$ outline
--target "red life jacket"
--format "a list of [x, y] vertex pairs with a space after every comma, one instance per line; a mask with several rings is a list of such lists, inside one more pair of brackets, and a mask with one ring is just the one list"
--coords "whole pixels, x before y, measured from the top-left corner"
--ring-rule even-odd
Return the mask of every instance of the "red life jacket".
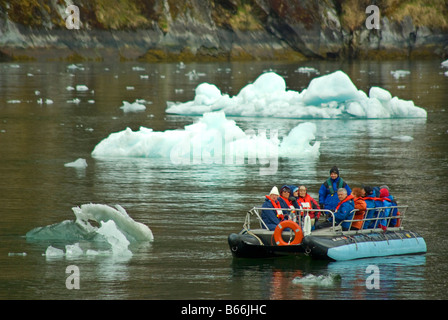
[[339, 202], [335, 210], [335, 212], [337, 211], [342, 204], [350, 200], [354, 199], [354, 196], [352, 195], [348, 195], [350, 196], [347, 196], [344, 200]]
[[281, 208], [280, 203], [278, 201], [274, 201], [269, 197], [271, 196], [266, 195], [266, 199], [267, 197], [268, 201], [269, 199], [274, 208], [282, 209]]
[[276, 209], [277, 213], [277, 217], [282, 220], [284, 219], [284, 216], [282, 211], [281, 210], [281, 206], [279, 202], [271, 199], [270, 196], [266, 195], [266, 198], [271, 201], [272, 206]]
[[290, 208], [292, 205], [293, 204], [289, 201], [290, 200], [285, 198], [281, 196], [279, 197], [282, 198]]
[[303, 209], [312, 209], [312, 203], [311, 196], [308, 194], [307, 193], [305, 197], [300, 197], [297, 199], [298, 203], [302, 206]]
[[376, 201], [380, 201], [383, 199], [376, 197], [363, 197], [360, 199], [365, 200], [371, 200]]
[[[285, 202], [289, 208], [290, 209], [295, 209], [295, 208], [291, 202], [289, 201], [290, 200], [285, 198], [281, 196], [279, 197], [282, 198]], [[295, 214], [295, 210], [293, 210], [289, 212], [294, 212]]]
[[[313, 209], [312, 203], [314, 202], [315, 203], [317, 208], [319, 208], [319, 207], [315, 201], [313, 201], [312, 197], [308, 194], [307, 193], [305, 197], [299, 197], [297, 200], [298, 204], [304, 209]], [[311, 219], [315, 217], [315, 212], [313, 211], [308, 211], [308, 213]], [[302, 215], [304, 214], [302, 211]]]

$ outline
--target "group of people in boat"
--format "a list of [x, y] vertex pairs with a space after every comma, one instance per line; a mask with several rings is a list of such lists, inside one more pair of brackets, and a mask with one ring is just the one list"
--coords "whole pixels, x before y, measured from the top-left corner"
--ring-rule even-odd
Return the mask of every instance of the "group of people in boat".
[[[393, 196], [389, 192], [389, 188], [385, 185], [378, 187], [364, 186], [351, 189], [347, 183], [340, 177], [338, 167], [334, 166], [330, 170], [330, 177], [320, 186], [318, 202], [308, 194], [306, 186], [283, 185], [280, 190], [274, 185], [269, 194], [265, 196], [265, 200], [262, 206], [261, 217], [266, 227], [272, 231], [283, 221], [289, 219], [292, 211], [305, 215], [309, 214], [312, 230], [333, 226], [333, 216], [336, 226], [340, 224], [343, 230], [356, 230], [374, 228], [380, 228], [385, 231], [388, 227], [394, 227], [399, 225], [399, 219], [384, 219], [388, 217], [399, 215]], [[322, 209], [330, 210], [334, 214], [321, 223], [319, 219], [325, 211], [316, 211]], [[309, 209], [304, 211], [300, 209]]]

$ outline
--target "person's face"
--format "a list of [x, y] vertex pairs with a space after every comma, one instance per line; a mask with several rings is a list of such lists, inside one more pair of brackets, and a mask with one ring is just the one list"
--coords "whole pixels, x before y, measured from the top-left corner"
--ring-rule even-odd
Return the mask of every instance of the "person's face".
[[277, 201], [278, 197], [279, 196], [275, 194], [271, 194], [270, 196], [273, 201]]
[[299, 188], [299, 192], [298, 190], [300, 196], [303, 197], [307, 196], [306, 195], [306, 188]]
[[338, 199], [341, 201], [345, 199], [347, 195], [345, 194], [347, 193], [342, 192], [338, 192]]
[[290, 192], [285, 190], [286, 191], [282, 191], [282, 197], [287, 198], [289, 198]]
[[334, 172], [333, 172], [330, 174], [331, 179], [335, 180], [336, 178], [337, 180], [338, 174]]

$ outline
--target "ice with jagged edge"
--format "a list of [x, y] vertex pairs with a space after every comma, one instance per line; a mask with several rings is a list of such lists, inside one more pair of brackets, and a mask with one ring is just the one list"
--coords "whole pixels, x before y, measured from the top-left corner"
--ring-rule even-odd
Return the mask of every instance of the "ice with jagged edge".
[[[142, 127], [136, 132], [128, 128], [122, 131], [112, 133], [95, 146], [91, 156], [95, 158], [113, 158], [130, 157], [153, 158], [167, 158], [175, 161], [180, 161], [180, 157], [190, 157], [198, 152], [200, 159], [210, 159], [217, 151], [222, 152], [221, 156], [228, 159], [234, 156], [247, 158], [255, 154], [257, 159], [262, 159], [264, 152], [268, 158], [275, 150], [276, 156], [294, 158], [306, 158], [319, 156], [320, 141], [314, 141], [317, 129], [315, 123], [305, 122], [297, 125], [287, 135], [280, 139], [277, 134], [273, 134], [274, 129], [256, 131], [252, 130], [243, 131], [234, 120], [228, 119], [223, 111], [206, 113], [194, 123], [186, 126], [182, 129], [159, 131], [155, 131], [150, 128]], [[220, 138], [222, 141], [217, 149], [217, 142]]]
[[167, 102], [167, 113], [187, 115], [201, 115], [207, 112], [222, 110], [229, 116], [240, 116], [261, 117], [329, 119], [346, 118], [350, 117], [371, 119], [386, 118], [427, 118], [427, 112], [423, 108], [415, 106], [413, 101], [408, 101], [393, 97], [389, 91], [379, 87], [371, 87], [368, 94], [356, 88], [349, 76], [342, 71], [338, 71], [312, 79], [308, 87], [301, 92], [286, 89], [286, 82], [282, 77], [274, 72], [262, 73], [254, 82], [243, 87], [237, 95], [232, 97], [227, 94], [223, 94], [215, 84], [203, 83], [196, 87], [194, 100], [186, 102]]
[[[136, 221], [130, 217], [124, 208], [117, 204], [115, 208], [102, 204], [84, 204], [79, 207], [72, 208], [76, 218], [75, 220], [67, 220], [47, 226], [35, 228], [29, 231], [26, 235], [27, 240], [34, 241], [55, 241], [59, 243], [66, 243], [63, 250], [52, 245], [48, 246], [45, 254], [47, 258], [56, 257], [71, 257], [105, 255], [110, 256], [129, 257], [133, 255], [129, 247], [130, 243], [153, 241], [154, 237], [150, 228], [144, 224]], [[99, 241], [109, 243], [110, 250], [83, 249], [80, 244], [81, 241], [86, 242], [92, 242]]]

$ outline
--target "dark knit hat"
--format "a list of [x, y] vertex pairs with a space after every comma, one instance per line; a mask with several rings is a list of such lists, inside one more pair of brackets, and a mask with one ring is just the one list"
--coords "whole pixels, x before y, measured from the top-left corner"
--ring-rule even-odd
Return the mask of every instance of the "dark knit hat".
[[373, 188], [370, 186], [363, 186], [364, 191], [365, 189], [366, 195], [371, 195], [373, 192]]
[[337, 166], [333, 166], [330, 170], [330, 174], [334, 172], [335, 173], [339, 176], [339, 170]]

